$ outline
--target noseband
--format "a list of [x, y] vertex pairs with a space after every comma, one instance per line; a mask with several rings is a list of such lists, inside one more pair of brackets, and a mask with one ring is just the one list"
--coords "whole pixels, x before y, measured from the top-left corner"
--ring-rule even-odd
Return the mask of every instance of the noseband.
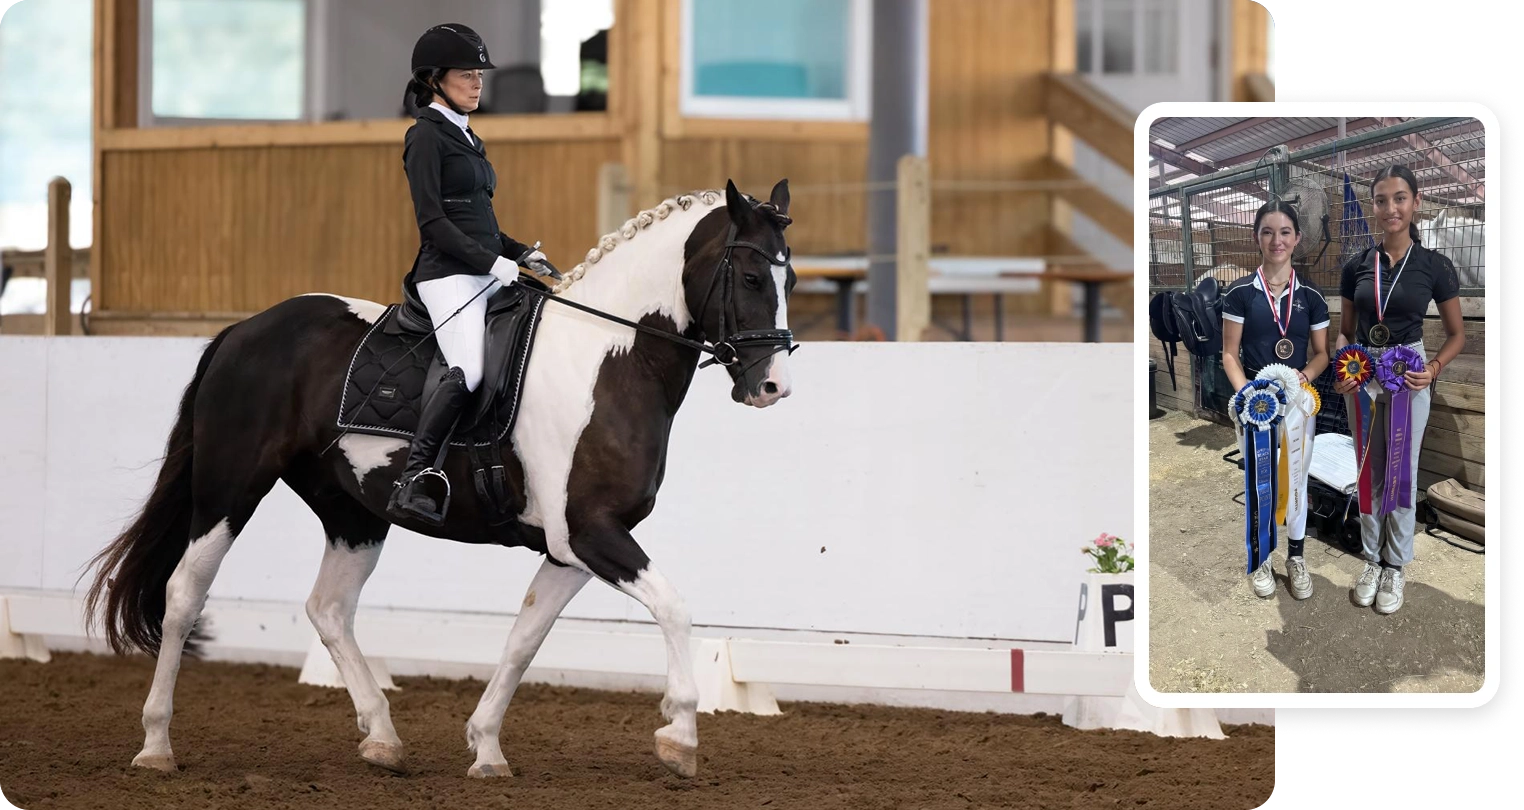
[[[770, 267], [776, 258], [758, 244], [737, 240], [738, 228], [731, 222], [724, 251], [699, 310], [700, 339], [709, 342], [702, 322], [717, 286], [721, 289], [720, 333], [718, 340], [713, 343], [712, 358], [700, 364], [700, 369], [717, 363], [729, 367], [737, 362], [739, 349], [752, 346], [773, 346], [772, 350], [742, 370], [743, 374], [760, 362], [782, 349], [791, 354], [797, 349], [791, 330], [740, 330], [734, 307], [735, 268], [732, 259], [735, 248], [752, 250], [766, 258]], [[784, 266], [791, 266], [791, 248], [785, 247]]]

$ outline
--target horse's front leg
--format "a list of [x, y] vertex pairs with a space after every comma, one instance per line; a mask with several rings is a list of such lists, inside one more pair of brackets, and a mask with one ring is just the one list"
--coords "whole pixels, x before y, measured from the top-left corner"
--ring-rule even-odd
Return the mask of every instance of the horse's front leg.
[[693, 777], [697, 770], [697, 741], [696, 712], [698, 689], [694, 678], [690, 644], [691, 618], [688, 608], [674, 588], [654, 566], [627, 530], [622, 526], [609, 522], [575, 529], [570, 536], [570, 549], [593, 574], [634, 598], [647, 608], [663, 632], [667, 650], [667, 690], [660, 709], [670, 723], [655, 732], [655, 747], [658, 758], [670, 769], [681, 776]]
[[532, 581], [510, 633], [502, 658], [466, 728], [467, 743], [476, 753], [476, 760], [468, 772], [468, 776], [486, 778], [512, 775], [500, 746], [500, 733], [505, 712], [524, 673], [557, 618], [590, 577], [587, 572], [575, 567], [558, 565], [547, 557]]

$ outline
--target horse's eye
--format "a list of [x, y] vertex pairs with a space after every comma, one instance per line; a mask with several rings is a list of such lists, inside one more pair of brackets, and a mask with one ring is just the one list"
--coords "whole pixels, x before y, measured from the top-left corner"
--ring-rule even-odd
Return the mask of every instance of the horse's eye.
[[761, 282], [759, 276], [751, 273], [746, 273], [744, 276], [744, 282], [746, 286], [757, 291], [761, 289]]

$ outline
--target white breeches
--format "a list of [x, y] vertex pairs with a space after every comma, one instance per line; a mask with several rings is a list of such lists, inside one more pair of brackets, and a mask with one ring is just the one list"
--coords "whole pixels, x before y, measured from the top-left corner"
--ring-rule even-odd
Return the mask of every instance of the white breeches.
[[[477, 294], [487, 287], [498, 283], [493, 276], [460, 274], [417, 283], [420, 298], [427, 308], [436, 331], [435, 336], [447, 365], [460, 368], [464, 372], [466, 388], [474, 392], [484, 377], [485, 316], [490, 293]], [[469, 300], [470, 304], [453, 317], [450, 317]]]

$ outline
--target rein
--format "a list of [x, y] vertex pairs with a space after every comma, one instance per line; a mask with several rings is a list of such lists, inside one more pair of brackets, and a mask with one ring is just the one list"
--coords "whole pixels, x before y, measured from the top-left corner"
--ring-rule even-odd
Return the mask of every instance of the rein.
[[[700, 369], [716, 364], [730, 367], [738, 361], [738, 348], [750, 345], [774, 346], [773, 350], [741, 370], [743, 374], [779, 350], [787, 350], [790, 355], [800, 346], [794, 343], [791, 330], [731, 330], [732, 324], [739, 325], [734, 312], [734, 268], [732, 257], [735, 248], [749, 249], [766, 257], [771, 265], [773, 258], [765, 249], [753, 243], [737, 240], [738, 229], [732, 222], [725, 248], [699, 311], [700, 341], [694, 341], [675, 333], [643, 325], [582, 304], [561, 298], [546, 291], [531, 287], [525, 289], [543, 298], [710, 355], [710, 359], [699, 364]], [[722, 310], [720, 314], [720, 340], [711, 343], [702, 325], [702, 318], [716, 289], [723, 277]], [[790, 250], [785, 256], [786, 264], [792, 255]]]

